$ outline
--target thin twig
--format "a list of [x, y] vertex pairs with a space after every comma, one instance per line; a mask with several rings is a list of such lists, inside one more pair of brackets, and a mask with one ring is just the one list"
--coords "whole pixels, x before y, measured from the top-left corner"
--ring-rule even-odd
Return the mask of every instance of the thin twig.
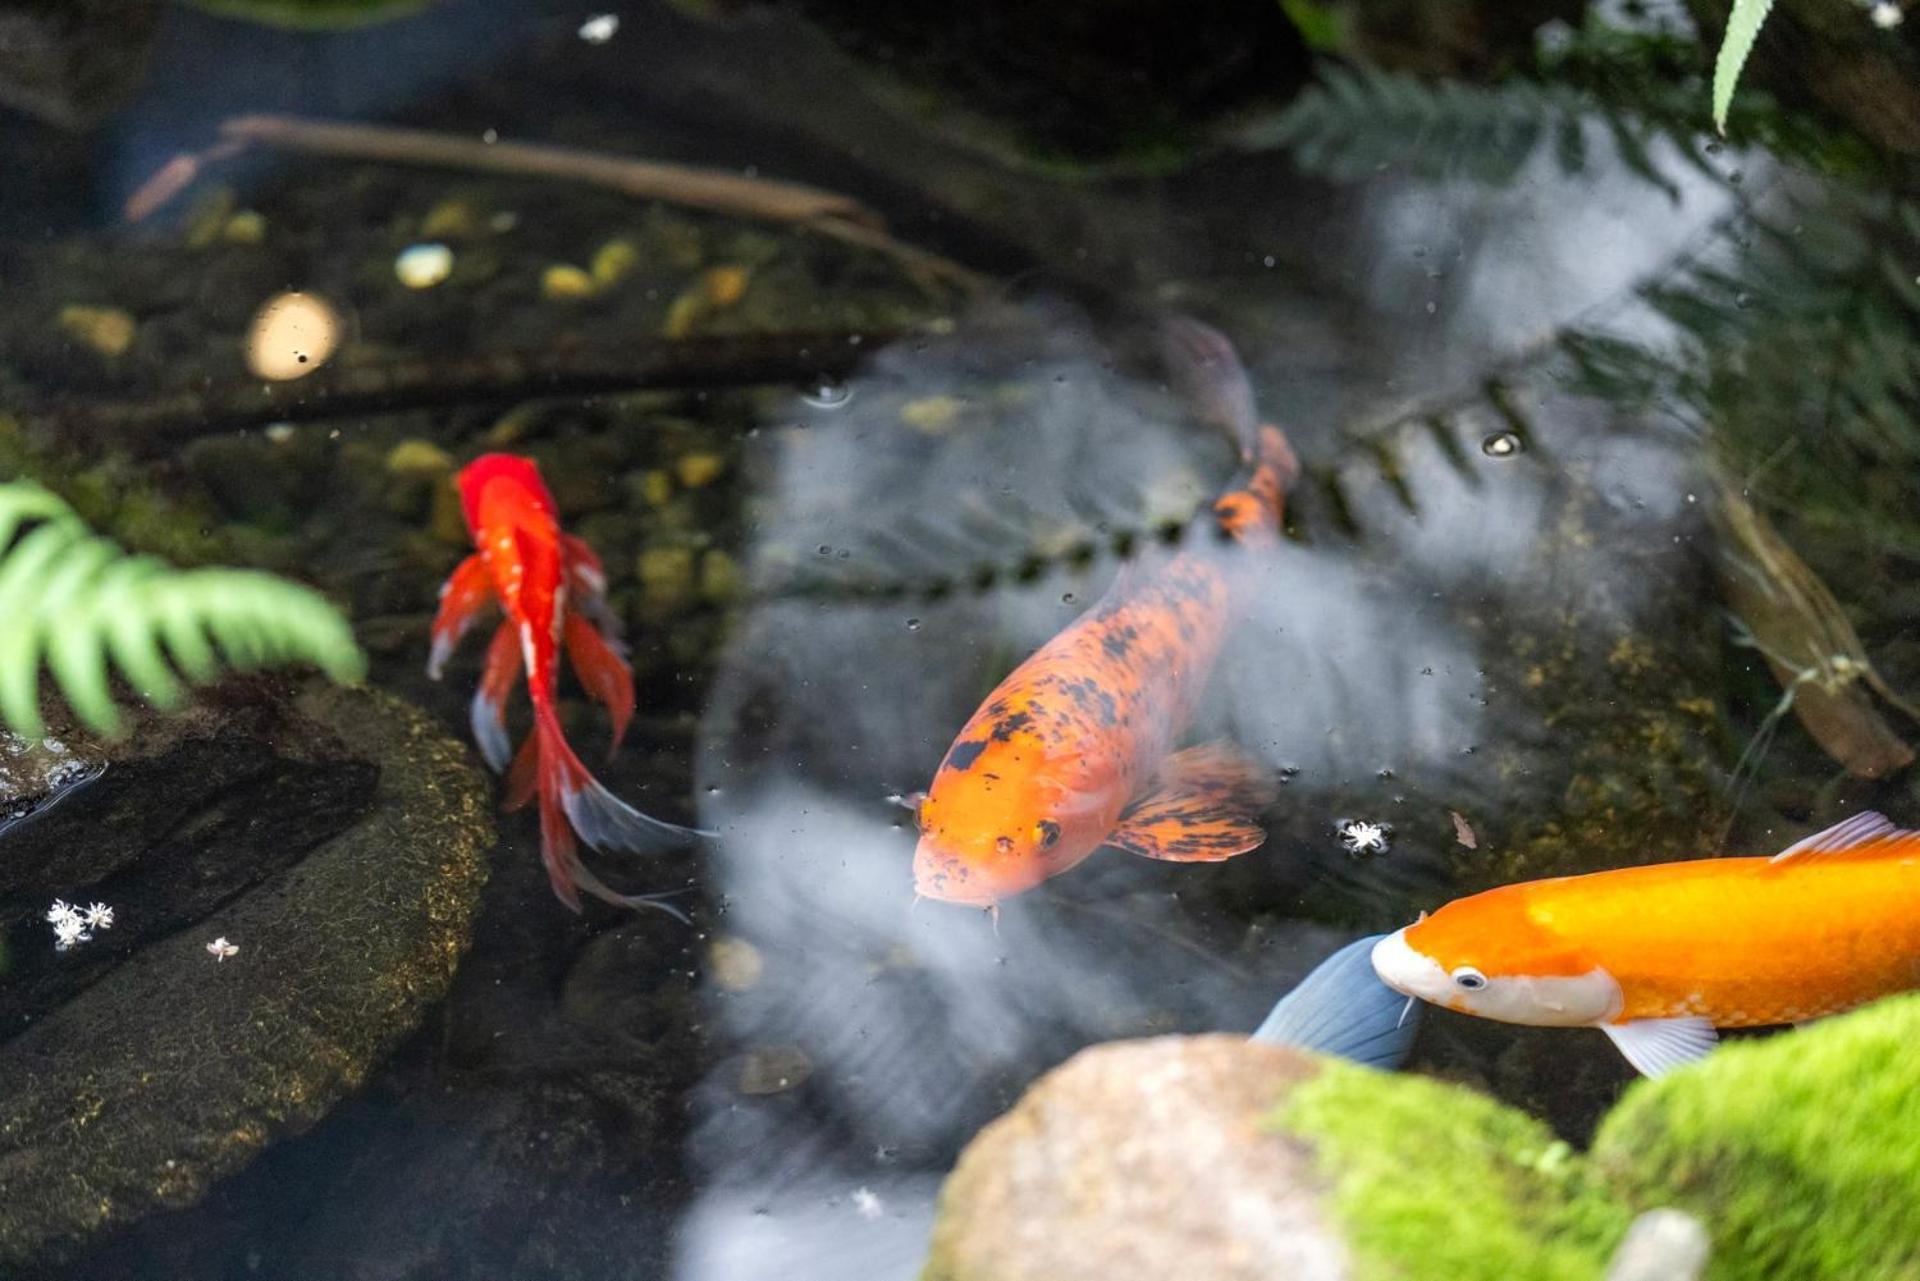
[[246, 383], [115, 401], [60, 399], [29, 408], [25, 413], [55, 426], [66, 438], [84, 444], [115, 444], [143, 457], [157, 455], [185, 440], [273, 423], [321, 420], [439, 406], [515, 402], [541, 398], [665, 389], [703, 390], [835, 380], [850, 376], [860, 358], [900, 337], [894, 332], [790, 333], [629, 342], [616, 347], [466, 353], [365, 366], [329, 365], [293, 382]]
[[885, 231], [882, 217], [852, 197], [797, 183], [546, 144], [484, 141], [461, 136], [373, 124], [345, 123], [275, 115], [246, 115], [222, 122], [218, 144], [200, 153], [183, 153], [168, 161], [129, 198], [123, 210], [128, 221], [140, 221], [160, 209], [195, 181], [208, 165], [258, 145], [342, 159], [459, 169], [518, 177], [551, 179], [603, 188], [640, 199], [655, 200], [735, 216], [806, 227], [893, 258], [922, 283], [937, 281], [977, 294], [986, 288], [986, 278], [948, 259], [897, 240]]

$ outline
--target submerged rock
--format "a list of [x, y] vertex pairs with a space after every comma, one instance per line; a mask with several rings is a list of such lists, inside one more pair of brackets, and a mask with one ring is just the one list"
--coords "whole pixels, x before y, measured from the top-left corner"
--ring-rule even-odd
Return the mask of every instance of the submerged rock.
[[1211, 1036], [1118, 1043], [1086, 1050], [1036, 1084], [1009, 1114], [992, 1124], [968, 1147], [945, 1188], [924, 1281], [1071, 1281], [1196, 1276], [1214, 1281], [1282, 1277], [1298, 1281], [1349, 1276], [1348, 1252], [1331, 1223], [1308, 1147], [1265, 1126], [1273, 1103], [1316, 1071], [1312, 1058], [1279, 1047], [1252, 1045], [1233, 1037]]
[[[0, 1042], [0, 1261], [10, 1268], [60, 1258], [91, 1231], [164, 1207], [187, 1205], [282, 1134], [309, 1126], [376, 1064], [446, 987], [471, 926], [493, 832], [481, 783], [462, 750], [402, 702], [373, 693], [312, 687], [291, 698], [267, 696], [262, 682], [232, 682], [180, 717], [151, 719], [126, 743], [112, 748], [103, 778], [6, 835], [0, 866], [0, 919], [16, 964], [0, 987], [6, 1038]], [[41, 917], [52, 898], [112, 905], [113, 929], [61, 954]], [[206, 950], [220, 936], [241, 948], [224, 963]]]

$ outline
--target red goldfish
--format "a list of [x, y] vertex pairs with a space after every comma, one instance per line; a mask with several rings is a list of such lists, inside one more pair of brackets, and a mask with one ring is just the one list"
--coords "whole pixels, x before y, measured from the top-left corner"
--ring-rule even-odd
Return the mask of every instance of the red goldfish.
[[916, 808], [920, 834], [913, 864], [918, 894], [988, 908], [1078, 864], [1105, 844], [1150, 858], [1182, 862], [1222, 860], [1259, 847], [1266, 835], [1253, 819], [1274, 797], [1269, 774], [1222, 743], [1172, 751], [1216, 660], [1245, 575], [1245, 557], [1278, 546], [1285, 490], [1299, 468], [1282, 432], [1256, 422], [1249, 383], [1226, 338], [1198, 322], [1182, 320], [1167, 327], [1172, 372], [1205, 418], [1232, 431], [1240, 443], [1246, 477], [1214, 504], [1226, 545], [1189, 549], [1153, 569], [1128, 569], [1093, 608], [1026, 660], [993, 691], [961, 730]]
[[1799, 842], [1772, 858], [1740, 857], [1652, 865], [1511, 885], [1457, 900], [1377, 943], [1372, 958], [1379, 977], [1402, 994], [1489, 1019], [1542, 1026], [1596, 1026], [1606, 1033], [1635, 1068], [1652, 1076], [1707, 1054], [1717, 1041], [1715, 1029], [1813, 1020], [1920, 984], [1920, 832], [1896, 829], [1883, 815], [1867, 811]]
[[[582, 889], [616, 906], [653, 907], [680, 916], [657, 895], [618, 895], [587, 869], [576, 851], [575, 832], [592, 847], [651, 853], [702, 834], [656, 820], [626, 805], [592, 777], [565, 739], [555, 708], [560, 647], [587, 692], [606, 707], [613, 720], [613, 745], [619, 747], [636, 704], [631, 672], [619, 647], [615, 620], [606, 603], [604, 568], [589, 546], [559, 528], [554, 502], [531, 459], [490, 453], [472, 462], [455, 477], [464, 517], [477, 551], [460, 563], [442, 588], [427, 673], [436, 680], [459, 639], [484, 607], [496, 602], [506, 616], [493, 637], [470, 709], [473, 733], [482, 755], [495, 771], [507, 770], [506, 805], [511, 810], [538, 796], [544, 862], [554, 893], [577, 912]], [[517, 754], [512, 754], [505, 723], [505, 699], [524, 668], [535, 725]]]

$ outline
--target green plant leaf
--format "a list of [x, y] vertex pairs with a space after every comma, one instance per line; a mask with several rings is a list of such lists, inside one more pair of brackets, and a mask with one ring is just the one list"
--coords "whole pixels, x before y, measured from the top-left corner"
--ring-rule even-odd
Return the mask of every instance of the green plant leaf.
[[187, 682], [208, 682], [226, 669], [244, 670], [278, 663], [313, 663], [335, 681], [352, 682], [363, 676], [366, 662], [345, 620], [319, 593], [265, 573], [225, 569], [178, 570], [152, 557], [131, 557], [115, 544], [97, 536], [58, 497], [30, 482], [0, 484], [0, 619], [0, 724], [25, 737], [44, 734], [39, 702], [42, 660], [79, 721], [101, 734], [116, 734], [124, 724], [110, 684], [115, 666], [145, 700], [161, 708], [178, 704]]
[[1734, 90], [1760, 30], [1772, 7], [1774, 0], [1734, 0], [1722, 44], [1716, 60], [1712, 93], [1712, 110], [1716, 129], [1724, 136]]

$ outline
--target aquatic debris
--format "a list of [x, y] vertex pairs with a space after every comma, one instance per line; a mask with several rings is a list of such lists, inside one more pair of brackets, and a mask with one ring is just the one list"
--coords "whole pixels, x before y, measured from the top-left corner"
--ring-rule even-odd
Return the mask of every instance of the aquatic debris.
[[78, 305], [69, 305], [62, 308], [58, 316], [58, 323], [61, 329], [81, 343], [103, 356], [116, 357], [125, 353], [131, 345], [136, 331], [136, 322], [130, 313], [119, 308]]
[[1717, 499], [1708, 512], [1719, 534], [1716, 563], [1728, 606], [1744, 629], [1742, 639], [1759, 651], [1784, 693], [1734, 771], [1737, 777], [1762, 751], [1777, 722], [1790, 708], [1820, 747], [1855, 776], [1878, 779], [1912, 763], [1915, 751], [1883, 720], [1869, 695], [1869, 689], [1912, 720], [1920, 721], [1920, 709], [1894, 692], [1875, 670], [1842, 605], [1728, 475], [1715, 474]]
[[272, 381], [286, 381], [309, 376], [328, 360], [338, 345], [341, 327], [334, 309], [320, 297], [298, 291], [287, 291], [265, 301], [256, 312], [245, 339], [245, 352], [248, 368], [258, 377]]
[[394, 269], [398, 280], [409, 289], [424, 290], [444, 282], [451, 274], [454, 264], [454, 255], [450, 247], [443, 243], [430, 242], [411, 245], [395, 258]]
[[586, 43], [598, 45], [607, 43], [617, 34], [620, 24], [619, 15], [612, 13], [600, 13], [587, 18], [577, 30], [578, 37]]
[[723, 990], [736, 993], [748, 991], [756, 987], [761, 980], [764, 968], [761, 954], [755, 946], [744, 939], [732, 936], [722, 936], [714, 940], [708, 947], [708, 968], [715, 984]]
[[888, 256], [924, 287], [946, 286], [977, 294], [989, 286], [986, 278], [955, 262], [891, 237], [878, 214], [853, 198], [798, 183], [547, 145], [490, 141], [370, 124], [334, 122], [273, 115], [249, 115], [230, 118], [220, 125], [220, 141], [205, 151], [174, 156], [130, 196], [123, 210], [129, 222], [148, 217], [193, 183], [206, 165], [232, 157], [254, 146], [268, 146], [340, 158], [442, 167], [573, 182], [610, 189], [640, 199], [663, 201], [720, 213], [805, 226], [807, 230]]
[[1385, 853], [1389, 850], [1392, 827], [1388, 823], [1357, 819], [1337, 821], [1335, 829], [1343, 847], [1349, 854], [1360, 856]]
[[1477, 849], [1477, 836], [1466, 818], [1457, 811], [1449, 810], [1448, 813], [1454, 829], [1456, 843], [1470, 850]]
[[1814, 1020], [1918, 985], [1904, 940], [1912, 934], [1914, 891], [1920, 880], [1920, 832], [1897, 829], [1881, 814], [1865, 811], [1787, 847], [1774, 857], [1730, 857], [1657, 864], [1513, 884], [1455, 900], [1377, 943], [1371, 958], [1380, 977], [1399, 992], [1464, 1013], [1513, 1024], [1600, 1028], [1638, 1071], [1655, 1076], [1707, 1055], [1717, 1043], [1716, 1028], [1761, 1026]]
[[1280, 1000], [1249, 1039], [1266, 1044], [1285, 1045], [1343, 1058], [1387, 1071], [1405, 1063], [1422, 1020], [1418, 1004], [1386, 985], [1375, 972], [1371, 959], [1373, 948], [1386, 935], [1371, 935], [1347, 944], [1325, 960]]
[[40, 670], [43, 660], [76, 716], [90, 729], [112, 736], [123, 725], [109, 679], [116, 666], [150, 703], [165, 709], [184, 698], [183, 682], [209, 682], [225, 667], [250, 670], [274, 663], [312, 662], [340, 683], [358, 681], [366, 663], [344, 618], [316, 591], [262, 572], [213, 568], [180, 571], [152, 557], [130, 557], [110, 541], [95, 536], [64, 502], [35, 483], [0, 484], [0, 616], [10, 621], [0, 644], [0, 724], [27, 739], [41, 738], [46, 730], [39, 710]]
[[95, 930], [105, 931], [111, 929], [114, 923], [114, 910], [106, 904], [97, 902], [81, 908], [56, 899], [43, 917], [55, 932], [57, 950], [66, 951], [78, 944], [90, 941]]
[[232, 943], [225, 937], [221, 936], [216, 938], [205, 945], [207, 952], [215, 958], [216, 962], [221, 962], [238, 954], [240, 950], [239, 945]]

